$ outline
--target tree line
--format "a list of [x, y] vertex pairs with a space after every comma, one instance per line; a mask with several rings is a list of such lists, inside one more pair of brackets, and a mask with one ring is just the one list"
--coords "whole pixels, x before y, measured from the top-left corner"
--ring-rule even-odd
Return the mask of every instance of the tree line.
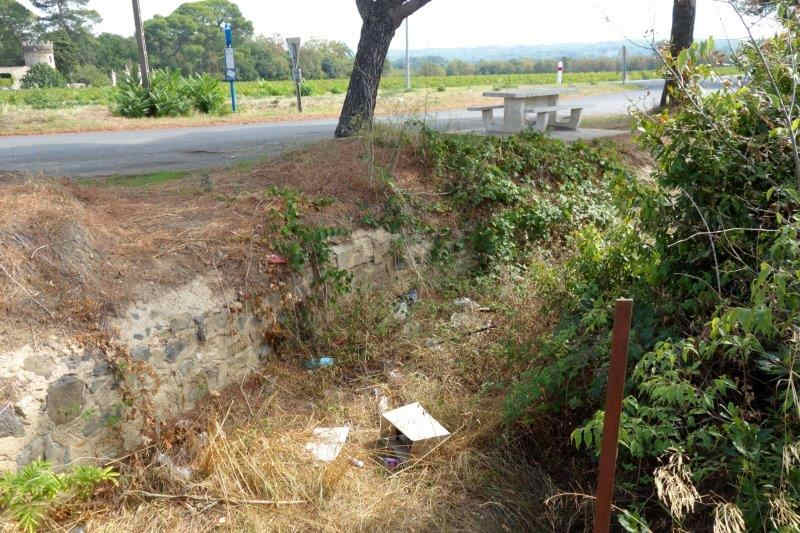
[[[290, 60], [282, 37], [255, 34], [253, 22], [245, 18], [236, 4], [228, 0], [202, 0], [183, 4], [167, 16], [157, 16], [143, 22], [152, 68], [176, 70], [185, 75], [204, 72], [222, 77], [224, 58], [224, 40], [219, 25], [222, 21], [231, 23], [234, 30], [238, 75], [241, 80], [280, 80], [291, 78]], [[54, 42], [57, 68], [69, 80], [93, 85], [108, 84], [111, 70], [121, 73], [135, 65], [138, 57], [135, 38], [108, 33], [92, 34], [92, 28], [102, 20], [97, 12], [87, 8], [88, 0], [35, 0], [31, 3], [39, 12], [38, 17], [15, 0], [0, 0], [0, 65], [23, 65], [22, 40], [48, 40]], [[506, 61], [489, 61], [469, 62], [457, 59], [449, 61], [439, 57], [412, 58], [412, 71], [419, 76], [485, 75], [554, 72], [557, 60], [514, 59]], [[350, 75], [354, 60], [354, 53], [345, 43], [337, 41], [314, 40], [304, 43], [300, 63], [306, 79], [342, 78]], [[622, 69], [618, 58], [566, 59], [568, 71], [575, 72], [614, 71]], [[647, 70], [659, 67], [656, 56], [634, 56], [629, 61], [630, 70]], [[385, 63], [383, 74], [404, 72], [405, 65], [403, 59]]]
[[[443, 58], [434, 56], [411, 58], [411, 67], [414, 74], [422, 76], [461, 76], [484, 75], [551, 73], [556, 71], [558, 59], [538, 59], [520, 58], [508, 60], [483, 60], [476, 62], [471, 62], [459, 59], [447, 60]], [[604, 57], [598, 58], [564, 58], [565, 67], [568, 72], [613, 72], [623, 70], [622, 58]], [[640, 70], [653, 70], [659, 68], [662, 64], [661, 59], [655, 54], [630, 56], [627, 62], [629, 71]], [[405, 69], [405, 59], [398, 59], [391, 63], [389, 72]]]
[[[152, 68], [177, 70], [183, 74], [206, 73], [222, 76], [224, 61], [224, 37], [220, 27], [221, 22], [230, 22], [234, 29], [238, 75], [240, 80], [273, 79], [288, 79], [291, 73], [290, 61], [282, 37], [255, 35], [253, 23], [244, 17], [236, 4], [227, 0], [202, 0], [183, 4], [168, 16], [156, 16], [143, 23]], [[88, 0], [34, 0], [30, 3], [39, 11], [38, 16], [14, 0], [0, 0], [0, 65], [13, 66], [24, 64], [22, 41], [50, 41], [54, 43], [57, 69], [72, 82], [107, 83], [111, 70], [120, 73], [134, 68], [138, 60], [136, 38], [107, 33], [93, 35], [92, 28], [103, 20], [97, 12], [87, 8]], [[314, 40], [304, 43], [300, 62], [304, 77], [311, 79], [340, 78], [349, 75], [353, 64], [353, 53], [345, 43], [335, 41]]]

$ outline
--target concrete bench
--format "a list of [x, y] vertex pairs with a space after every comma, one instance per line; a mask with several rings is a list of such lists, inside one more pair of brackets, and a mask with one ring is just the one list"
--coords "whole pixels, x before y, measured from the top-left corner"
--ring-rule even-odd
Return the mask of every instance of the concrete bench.
[[[538, 115], [535, 122], [535, 129], [542, 132], [546, 131], [549, 125], [570, 130], [577, 130], [581, 124], [583, 110], [588, 106], [581, 105], [577, 106], [569, 105], [558, 105], [554, 106], [538, 106], [526, 107], [525, 112]], [[565, 121], [558, 121], [556, 118], [556, 113], [563, 110], [570, 110], [570, 118]]]
[[505, 104], [500, 104], [498, 105], [476, 106], [468, 107], [468, 111], [481, 111], [483, 119], [484, 126], [487, 131], [489, 130], [494, 118], [494, 109], [503, 109]]

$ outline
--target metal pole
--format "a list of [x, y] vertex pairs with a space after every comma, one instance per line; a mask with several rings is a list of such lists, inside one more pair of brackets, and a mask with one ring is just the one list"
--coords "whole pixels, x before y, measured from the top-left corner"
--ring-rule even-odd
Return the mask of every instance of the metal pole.
[[232, 111], [235, 113], [237, 110], [237, 96], [235, 84], [235, 81], [231, 80], [230, 81], [230, 89], [232, 105]]
[[409, 39], [409, 17], [407, 17], [405, 22], [406, 30], [406, 85], [406, 90], [411, 90], [411, 71], [410, 62]]
[[145, 89], [149, 90], [151, 85], [150, 80], [149, 64], [145, 38], [142, 21], [139, 0], [132, 0], [134, 14], [135, 30], [139, 49], [140, 69], [142, 85]]
[[611, 511], [614, 489], [620, 420], [626, 375], [629, 340], [632, 316], [633, 301], [629, 299], [618, 299], [616, 303], [612, 342], [611, 365], [609, 373], [603, 430], [603, 437], [597, 488], [594, 533], [609, 533], [611, 524]]
[[297, 104], [298, 112], [303, 113], [302, 100], [302, 70], [297, 66], [296, 73], [296, 86]]

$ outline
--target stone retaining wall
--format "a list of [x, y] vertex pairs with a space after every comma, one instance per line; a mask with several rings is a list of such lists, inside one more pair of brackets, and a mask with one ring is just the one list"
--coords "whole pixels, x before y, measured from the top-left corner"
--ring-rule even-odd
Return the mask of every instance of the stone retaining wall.
[[[110, 364], [103, 352], [55, 337], [11, 351], [0, 350], [0, 470], [14, 469], [40, 458], [62, 465], [82, 461], [104, 461], [143, 445], [143, 416], [132, 408], [144, 401], [155, 421], [166, 422], [193, 408], [204, 397], [244, 380], [271, 356], [271, 348], [263, 342], [267, 316], [280, 310], [280, 298], [278, 294], [266, 304], [270, 309], [248, 314], [231, 290], [223, 290], [219, 279], [209, 275], [155, 297], [133, 302], [117, 317], [108, 319], [113, 338], [131, 357]], [[398, 260], [392, 249], [393, 236], [383, 231], [359, 231], [332, 248], [337, 266], [352, 272], [356, 283], [369, 283], [377, 279], [388, 280], [397, 273]], [[399, 262], [402, 267], [421, 261], [426, 253], [425, 245], [406, 249]], [[296, 283], [298, 289], [307, 283]]]

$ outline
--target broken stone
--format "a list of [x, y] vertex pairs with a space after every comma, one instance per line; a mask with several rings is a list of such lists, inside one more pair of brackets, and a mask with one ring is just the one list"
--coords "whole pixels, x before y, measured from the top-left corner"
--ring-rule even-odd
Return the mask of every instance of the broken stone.
[[59, 425], [72, 421], [80, 415], [83, 409], [85, 402], [85, 397], [86, 385], [74, 375], [70, 374], [62, 377], [49, 385], [46, 403], [48, 415], [53, 422]]
[[396, 320], [400, 321], [404, 321], [408, 319], [410, 313], [409, 306], [407, 302], [399, 302], [395, 307], [394, 313], [393, 315]]
[[468, 331], [475, 331], [489, 326], [492, 323], [485, 321], [485, 316], [477, 313], [467, 312], [462, 313], [454, 313], [451, 317], [450, 323], [453, 328]]
[[453, 304], [458, 308], [464, 311], [471, 312], [476, 312], [480, 310], [480, 306], [475, 302], [469, 298], [464, 297], [454, 300]]
[[24, 436], [24, 427], [11, 404], [5, 404], [0, 410], [0, 438], [11, 437], [20, 437]]

